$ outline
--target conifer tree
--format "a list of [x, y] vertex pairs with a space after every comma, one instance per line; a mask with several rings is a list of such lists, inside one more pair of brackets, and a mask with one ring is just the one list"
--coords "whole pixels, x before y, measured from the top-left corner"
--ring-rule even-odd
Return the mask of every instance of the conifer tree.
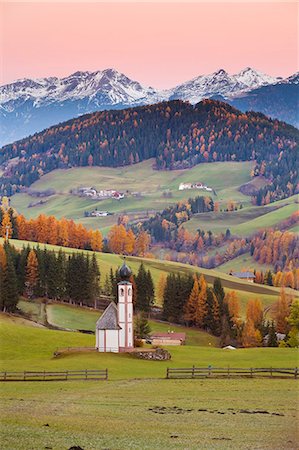
[[25, 281], [28, 296], [31, 297], [35, 294], [35, 291], [38, 284], [39, 278], [39, 269], [38, 262], [36, 254], [36, 253], [33, 249], [31, 249], [28, 255], [26, 269], [26, 283]]
[[4, 301], [4, 306], [3, 310], [10, 312], [14, 312], [16, 308], [19, 299], [18, 290], [18, 284], [14, 265], [11, 256], [7, 253], [7, 262], [5, 278], [6, 278], [5, 283], [4, 282], [6, 289], [3, 290], [5, 294]]
[[213, 290], [215, 294], [218, 301], [219, 306], [220, 310], [220, 314], [222, 317], [224, 313], [225, 315], [225, 307], [224, 302], [225, 294], [220, 278], [215, 278], [214, 281], [213, 286]]
[[139, 339], [146, 339], [149, 335], [151, 331], [151, 329], [147, 318], [145, 313], [144, 312], [140, 312], [135, 316], [134, 325], [134, 333], [136, 338]]
[[96, 257], [94, 252], [93, 254], [88, 274], [88, 281], [89, 285], [90, 295], [91, 305], [92, 303], [94, 307], [96, 310], [97, 304], [97, 299], [99, 298], [100, 292], [100, 273]]
[[205, 324], [205, 320], [208, 313], [207, 300], [207, 284], [205, 279], [203, 275], [201, 275], [199, 279], [199, 287], [200, 291], [198, 299], [198, 306], [196, 312], [196, 325], [200, 327], [200, 328], [204, 328]]
[[276, 328], [277, 332], [286, 334], [288, 330], [288, 324], [287, 319], [289, 315], [289, 308], [290, 300], [286, 294], [285, 289], [281, 288], [280, 296], [277, 303], [277, 310], [275, 316], [276, 324]]
[[30, 251], [29, 245], [26, 246], [28, 247], [23, 247], [19, 255], [19, 258], [17, 263], [16, 272], [17, 277], [18, 281], [18, 288], [19, 294], [23, 294], [25, 290], [26, 272], [26, 267], [28, 255]]
[[184, 312], [184, 320], [190, 325], [194, 325], [196, 324], [198, 304], [199, 304], [199, 284], [197, 276], [195, 274], [194, 279], [194, 281], [192, 290], [188, 299], [185, 305]]
[[249, 318], [245, 323], [242, 335], [242, 343], [245, 348], [250, 347], [256, 347], [261, 345], [262, 340], [260, 331], [255, 328], [254, 325], [253, 321]]
[[7, 278], [6, 274], [7, 268], [7, 260], [5, 251], [2, 245], [0, 245], [0, 310], [3, 311], [4, 309], [5, 301], [7, 292], [7, 288], [6, 284]]
[[164, 289], [163, 311], [163, 318], [166, 320], [172, 321], [174, 316], [175, 316], [175, 311], [176, 307], [175, 305], [176, 285], [176, 278], [174, 274], [171, 273], [167, 276], [165, 290]]
[[132, 274], [129, 281], [131, 282], [132, 286], [132, 301], [134, 309], [136, 307], [137, 295], [137, 290], [136, 279], [134, 275], [135, 274]]
[[167, 277], [166, 277], [165, 273], [161, 273], [161, 274], [158, 281], [157, 288], [157, 298], [158, 300], [162, 305], [164, 296], [164, 292], [166, 285], [166, 281]]

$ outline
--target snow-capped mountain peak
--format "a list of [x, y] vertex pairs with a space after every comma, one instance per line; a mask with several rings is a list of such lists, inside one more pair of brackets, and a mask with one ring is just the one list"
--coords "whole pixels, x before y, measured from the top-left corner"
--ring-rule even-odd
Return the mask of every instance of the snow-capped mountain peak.
[[245, 86], [250, 89], [254, 89], [261, 86], [276, 83], [282, 79], [280, 77], [276, 77], [270, 76], [254, 69], [247, 67], [239, 72], [239, 73], [233, 75], [238, 81], [239, 82]]
[[99, 110], [131, 107], [159, 102], [165, 100], [181, 99], [196, 104], [204, 98], [220, 97], [229, 102], [237, 101], [256, 89], [276, 84], [293, 86], [298, 85], [298, 73], [284, 79], [267, 75], [252, 68], [247, 67], [238, 73], [231, 75], [222, 68], [210, 74], [198, 76], [171, 89], [161, 91], [140, 84], [113, 68], [96, 71], [77, 71], [68, 76], [62, 78], [52, 77], [33, 79], [24, 78], [0, 87], [0, 118], [1, 122], [0, 145], [10, 142], [65, 120], [87, 113]]

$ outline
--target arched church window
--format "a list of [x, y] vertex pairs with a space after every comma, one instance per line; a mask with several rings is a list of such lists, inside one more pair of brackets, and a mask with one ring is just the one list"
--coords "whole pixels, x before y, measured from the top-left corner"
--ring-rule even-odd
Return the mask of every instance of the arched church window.
[[120, 290], [120, 296], [124, 296], [124, 290], [122, 287]]
[[130, 287], [128, 290], [128, 295], [130, 296], [132, 293], [132, 291]]

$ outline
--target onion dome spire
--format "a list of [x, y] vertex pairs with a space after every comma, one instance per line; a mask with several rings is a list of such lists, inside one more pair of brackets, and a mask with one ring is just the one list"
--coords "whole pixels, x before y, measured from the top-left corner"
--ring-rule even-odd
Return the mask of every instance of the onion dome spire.
[[119, 270], [119, 274], [121, 281], [129, 281], [130, 278], [132, 274], [132, 272], [128, 265], [127, 266], [125, 258], [124, 256], [124, 260], [122, 265], [120, 269]]

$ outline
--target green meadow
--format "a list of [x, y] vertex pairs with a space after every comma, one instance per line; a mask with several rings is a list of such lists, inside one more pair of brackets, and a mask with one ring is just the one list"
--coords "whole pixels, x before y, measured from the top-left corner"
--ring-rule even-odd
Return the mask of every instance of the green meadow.
[[59, 347], [94, 346], [94, 336], [46, 329], [32, 322], [12, 316], [0, 314], [1, 350], [1, 370], [59, 370], [109, 368], [109, 381], [34, 382], [11, 382], [2, 384], [0, 393], [1, 405], [1, 448], [9, 450], [45, 449], [66, 450], [76, 444], [85, 450], [110, 449], [237, 449], [259, 448], [264, 449], [296, 449], [296, 444], [297, 384], [296, 380], [260, 379], [239, 379], [165, 380], [166, 366], [179, 367], [199, 366], [278, 367], [294, 367], [298, 362], [297, 349], [264, 348], [229, 351], [214, 347], [214, 342], [206, 342], [208, 338], [189, 336], [190, 342], [181, 347], [169, 347], [172, 357], [171, 361], [163, 362], [138, 360], [126, 354], [75, 353], [68, 356], [53, 358], [53, 352]]
[[185, 228], [192, 232], [196, 232], [197, 229], [211, 230], [214, 233], [225, 233], [226, 229], [229, 229], [233, 235], [244, 236], [248, 236], [261, 229], [270, 228], [289, 218], [294, 213], [298, 210], [298, 196], [295, 195], [284, 200], [278, 201], [263, 207], [259, 207], [249, 206], [233, 212], [224, 212], [214, 213], [216, 212], [198, 214], [191, 218], [191, 220], [184, 224]]
[[[197, 195], [210, 195], [225, 206], [228, 200], [234, 200], [246, 204], [250, 204], [250, 198], [239, 192], [239, 186], [250, 181], [250, 171], [252, 167], [252, 162], [231, 162], [207, 164], [201, 164], [188, 170], [163, 171], [157, 171], [152, 168], [154, 160], [148, 160], [138, 164], [121, 168], [93, 167], [76, 168], [65, 170], [57, 170], [45, 175], [31, 186], [32, 190], [39, 191], [51, 188], [55, 190], [55, 195], [44, 199], [46, 203], [29, 208], [29, 203], [36, 203], [39, 199], [24, 193], [15, 194], [11, 199], [12, 204], [17, 210], [28, 218], [35, 217], [41, 213], [74, 219], [89, 227], [100, 228], [105, 234], [116, 220], [116, 216], [111, 216], [99, 218], [84, 218], [84, 211], [96, 208], [113, 212], [117, 215], [124, 212], [128, 213], [133, 221], [136, 214], [154, 210], [161, 210], [170, 204]], [[71, 195], [69, 190], [83, 186], [92, 186], [98, 189], [115, 189], [127, 193], [126, 198], [120, 201], [110, 200], [96, 201]], [[198, 182], [203, 182], [214, 189], [216, 193], [194, 190], [178, 191], [180, 182]], [[168, 196], [163, 195], [168, 191]], [[134, 193], [140, 193], [136, 197]]]

